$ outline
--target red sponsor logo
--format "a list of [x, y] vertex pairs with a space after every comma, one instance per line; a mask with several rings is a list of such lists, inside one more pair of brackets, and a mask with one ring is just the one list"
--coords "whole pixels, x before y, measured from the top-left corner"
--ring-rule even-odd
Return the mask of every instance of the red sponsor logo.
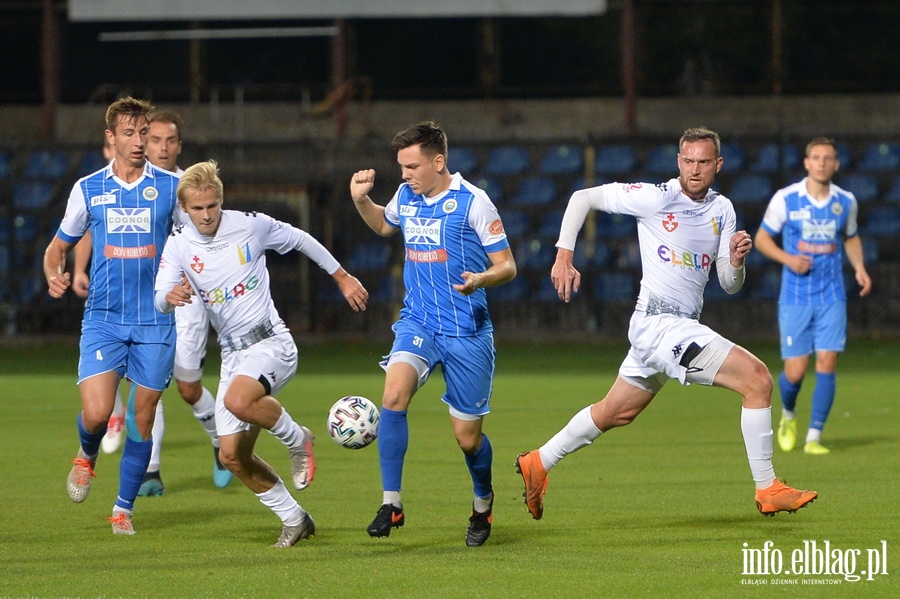
[[490, 224], [488, 230], [491, 235], [497, 235], [503, 232], [503, 225], [501, 219], [497, 219]]
[[150, 245], [130, 247], [125, 247], [109, 245], [104, 245], [104, 256], [108, 258], [130, 259], [139, 258], [151, 258], [157, 255], [155, 243]]
[[837, 248], [837, 243], [811, 243], [804, 241], [800, 241], [797, 247], [798, 251], [809, 254], [814, 254], [818, 255], [823, 254], [831, 254], [836, 252]]
[[445, 249], [428, 250], [420, 251], [407, 248], [407, 258], [409, 261], [422, 263], [441, 262], [446, 262], [448, 259], [447, 253]]

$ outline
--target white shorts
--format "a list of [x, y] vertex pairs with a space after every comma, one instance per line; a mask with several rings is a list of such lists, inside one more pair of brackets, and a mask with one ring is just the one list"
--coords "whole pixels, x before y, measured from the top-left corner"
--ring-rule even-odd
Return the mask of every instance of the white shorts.
[[252, 425], [239, 419], [225, 407], [224, 398], [231, 382], [236, 375], [245, 375], [264, 382], [270, 389], [269, 395], [276, 395], [296, 373], [298, 362], [298, 351], [291, 334], [287, 331], [258, 342], [245, 349], [229, 351], [223, 349], [220, 377], [216, 398], [216, 406], [215, 417], [218, 436], [228, 435], [250, 430]]
[[200, 300], [194, 297], [192, 303], [175, 308], [176, 334], [176, 345], [174, 367], [174, 379], [186, 382], [195, 382], [201, 380], [203, 363], [205, 358], [208, 340], [209, 317], [207, 311]]
[[[678, 380], [682, 384], [694, 383], [711, 385], [720, 366], [734, 344], [697, 320], [668, 314], [647, 316], [642, 312], [635, 312], [630, 320], [629, 337], [631, 347], [619, 370], [622, 377], [640, 379], [654, 379], [647, 390], [655, 393], [667, 379], [660, 379], [660, 375]], [[687, 365], [681, 365], [686, 351], [695, 356]]]

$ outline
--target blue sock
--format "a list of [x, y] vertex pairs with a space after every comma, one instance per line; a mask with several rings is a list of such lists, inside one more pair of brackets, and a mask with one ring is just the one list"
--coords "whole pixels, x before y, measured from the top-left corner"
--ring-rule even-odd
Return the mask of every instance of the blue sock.
[[474, 494], [478, 497], [485, 498], [490, 496], [492, 492], [492, 470], [491, 472], [493, 454], [491, 444], [487, 435], [482, 435], [483, 441], [481, 446], [478, 451], [471, 455], [465, 453], [465, 459], [474, 484]]
[[123, 453], [120, 465], [120, 478], [119, 493], [115, 505], [126, 510], [132, 510], [150, 460], [152, 448], [152, 438], [145, 441], [135, 441], [130, 437], [126, 437]]
[[378, 444], [383, 490], [388, 491], [401, 491], [403, 463], [408, 446], [409, 434], [407, 415], [407, 411], [395, 411], [382, 407], [378, 428]]
[[795, 410], [796, 400], [802, 385], [802, 378], [797, 383], [793, 384], [788, 380], [784, 372], [782, 372], [779, 378], [779, 387], [783, 408], [792, 412]]
[[810, 428], [822, 430], [826, 422], [835, 398], [836, 388], [836, 373], [823, 373], [815, 372], [816, 382], [812, 397], [812, 407], [810, 424]]
[[83, 414], [79, 413], [77, 420], [77, 424], [82, 452], [88, 456], [98, 456], [100, 445], [106, 432], [106, 426], [96, 433], [90, 433], [85, 430], [83, 426]]

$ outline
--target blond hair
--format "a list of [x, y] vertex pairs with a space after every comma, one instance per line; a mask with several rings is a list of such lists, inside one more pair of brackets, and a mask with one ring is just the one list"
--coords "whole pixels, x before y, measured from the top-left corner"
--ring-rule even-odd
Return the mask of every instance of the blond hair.
[[187, 199], [187, 194], [189, 190], [203, 191], [210, 189], [214, 190], [221, 203], [223, 199], [223, 184], [220, 178], [217, 164], [213, 159], [195, 164], [186, 169], [181, 177], [177, 187], [177, 196], [179, 202], [183, 207]]

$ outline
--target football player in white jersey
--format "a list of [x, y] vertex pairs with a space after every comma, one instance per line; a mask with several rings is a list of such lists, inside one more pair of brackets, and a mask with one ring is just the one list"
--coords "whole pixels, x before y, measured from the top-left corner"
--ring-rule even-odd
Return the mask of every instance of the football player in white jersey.
[[368, 226], [381, 236], [402, 232], [406, 256], [403, 275], [406, 292], [399, 320], [392, 326], [396, 337], [389, 356], [382, 364], [386, 372], [378, 439], [383, 495], [382, 504], [367, 531], [371, 537], [388, 537], [392, 528], [403, 526], [406, 521], [401, 498], [402, 469], [409, 438], [407, 411], [412, 398], [440, 362], [446, 386], [442, 399], [448, 406], [455, 437], [462, 452], [473, 483], [474, 497], [466, 537], [467, 546], [481, 546], [489, 537], [493, 518], [492, 445], [482, 430], [483, 418], [489, 413], [495, 362], [493, 331], [485, 289], [511, 281], [516, 275], [516, 266], [499, 214], [485, 192], [449, 170], [447, 138], [442, 128], [426, 121], [397, 134], [392, 142], [404, 181], [385, 207], [374, 203], [368, 195], [374, 186], [375, 170], [360, 170], [351, 177], [350, 190], [354, 204]]
[[793, 512], [816, 499], [818, 493], [790, 488], [777, 479], [772, 465], [773, 443], [771, 404], [773, 381], [766, 365], [754, 355], [699, 322], [705, 288], [714, 262], [722, 289], [735, 294], [744, 283], [744, 261], [752, 246], [750, 234], [736, 230], [736, 217], [730, 200], [710, 188], [722, 164], [719, 135], [705, 128], [687, 129], [680, 140], [677, 161], [680, 176], [658, 185], [613, 183], [574, 192], [564, 214], [551, 277], [561, 301], [568, 302], [581, 285], [581, 275], [573, 266], [573, 253], [578, 232], [591, 209], [636, 217], [643, 272], [640, 291], [627, 335], [632, 346], [620, 367], [618, 377], [603, 399], [577, 413], [558, 433], [538, 449], [520, 454], [515, 463], [525, 482], [526, 505], [534, 519], [541, 519], [548, 472], [565, 456], [593, 442], [600, 434], [632, 422], [649, 404], [670, 378], [685, 384], [713, 385], [733, 390], [742, 396], [741, 429], [756, 490], [756, 506], [767, 517], [782, 511]]
[[274, 469], [253, 452], [260, 428], [266, 429], [288, 447], [291, 460], [293, 484], [299, 491], [305, 488], [314, 478], [313, 433], [295, 422], [274, 396], [296, 373], [298, 352], [290, 331], [279, 316], [271, 297], [265, 251], [270, 248], [282, 253], [298, 249], [331, 275], [354, 311], [365, 310], [368, 293], [356, 278], [348, 274], [325, 248], [308, 233], [263, 214], [222, 210], [223, 188], [215, 161], [197, 163], [186, 170], [178, 185], [179, 206], [189, 217], [193, 225], [178, 226], [166, 243], [156, 284], [155, 305], [164, 314], [194, 301], [203, 305], [218, 336], [223, 358], [216, 400], [216, 425], [220, 442], [220, 461], [283, 521], [283, 530], [274, 547], [289, 547], [315, 533], [315, 523], [294, 499]]

